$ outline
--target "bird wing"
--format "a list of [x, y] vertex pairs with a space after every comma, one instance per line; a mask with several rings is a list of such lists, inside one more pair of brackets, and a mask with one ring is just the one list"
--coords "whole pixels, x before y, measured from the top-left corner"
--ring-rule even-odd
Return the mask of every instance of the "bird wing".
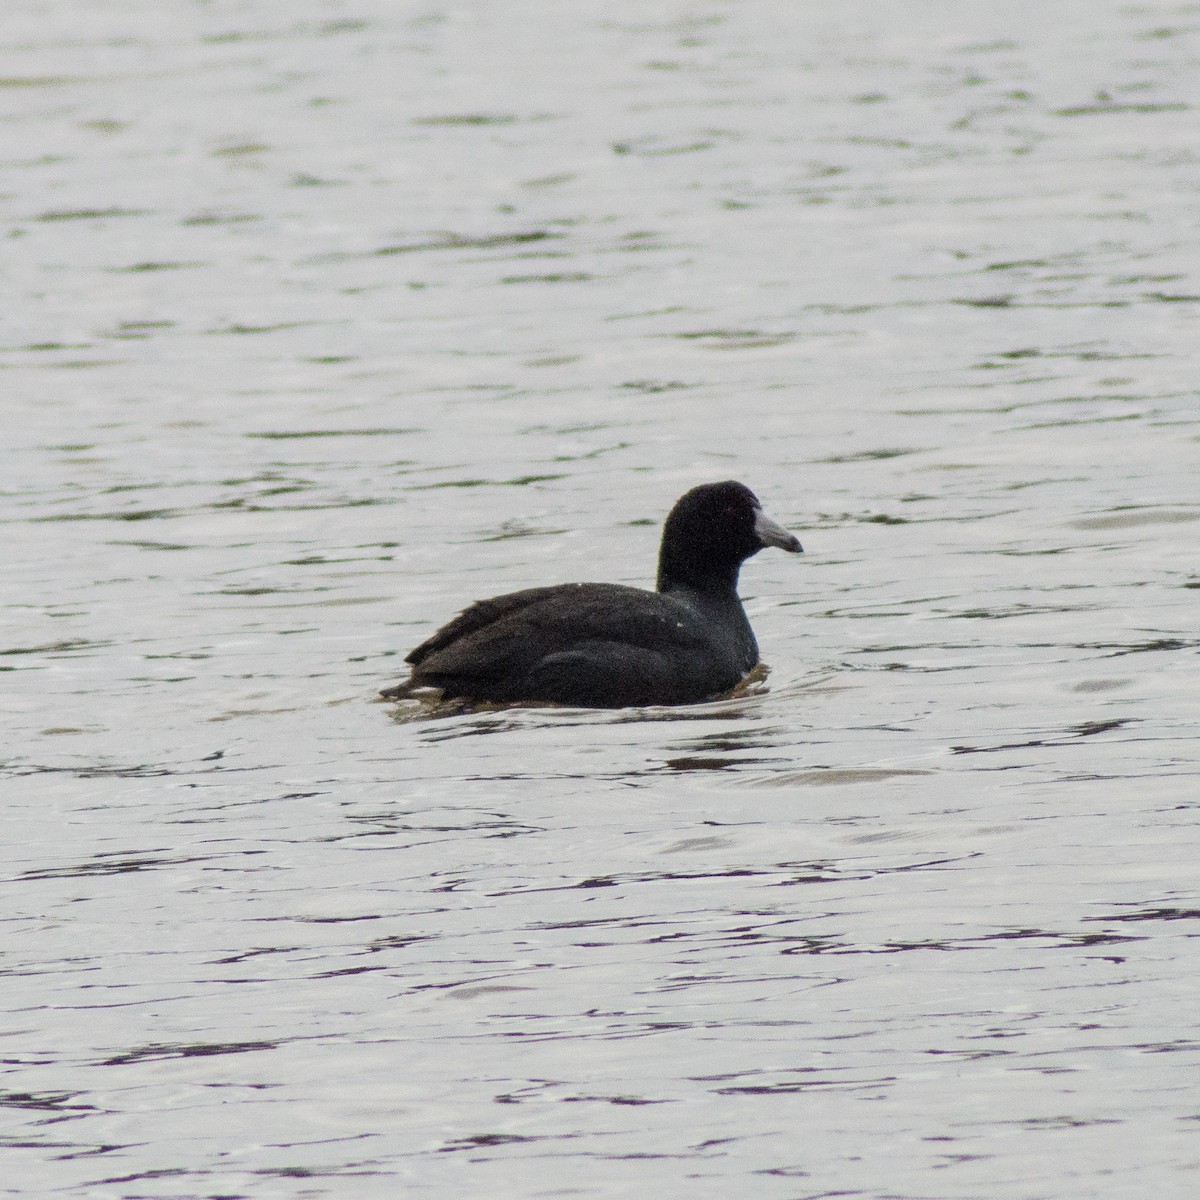
[[684, 605], [661, 595], [621, 585], [594, 583], [529, 589], [477, 602], [408, 654], [407, 661], [417, 668], [416, 674], [490, 677], [531, 665], [547, 655], [571, 649], [578, 642], [599, 640], [660, 651], [704, 642]]
[[500, 621], [504, 618], [536, 604], [556, 589], [547, 587], [522, 590], [475, 602], [431, 636], [408, 653], [405, 661], [415, 666], [421, 663], [431, 655], [474, 633]]

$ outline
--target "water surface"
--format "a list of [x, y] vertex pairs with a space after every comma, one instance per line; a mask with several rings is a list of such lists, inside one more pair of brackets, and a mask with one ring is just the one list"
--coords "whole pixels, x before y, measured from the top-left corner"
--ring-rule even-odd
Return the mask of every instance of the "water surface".
[[[1197, 1015], [1197, 401], [1194, 356], [1200, 286], [1194, 242], [1196, 4], [800, 5], [490, 5], [37, 3], [17, 0], [2, 32], [6, 238], [4, 682], [4, 1175], [13, 1194], [113, 1197], [726, 1196], [1011, 1200], [1191, 1196], [1200, 1164]], [[511, 711], [411, 722], [371, 697], [402, 674], [402, 654], [470, 599], [569, 578], [650, 583], [661, 516], [687, 486], [742, 478], [805, 543], [804, 560], [764, 553], [745, 567], [742, 590], [771, 672], [766, 693], [695, 708], [630, 712]]]

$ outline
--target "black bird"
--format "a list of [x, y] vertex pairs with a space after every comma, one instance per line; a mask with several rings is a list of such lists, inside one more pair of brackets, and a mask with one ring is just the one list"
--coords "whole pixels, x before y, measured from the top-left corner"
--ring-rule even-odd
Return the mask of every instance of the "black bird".
[[738, 683], [758, 662], [758, 646], [736, 590], [741, 563], [768, 545], [799, 553], [803, 548], [794, 536], [766, 516], [753, 492], [738, 482], [728, 481], [695, 487], [680, 498], [665, 520], [655, 592], [609, 583], [577, 583], [523, 590], [476, 602], [406, 656], [413, 669], [408, 680], [380, 694], [396, 700], [423, 688], [441, 688], [442, 699], [502, 703], [540, 702], [598, 708], [695, 703], [722, 694]]

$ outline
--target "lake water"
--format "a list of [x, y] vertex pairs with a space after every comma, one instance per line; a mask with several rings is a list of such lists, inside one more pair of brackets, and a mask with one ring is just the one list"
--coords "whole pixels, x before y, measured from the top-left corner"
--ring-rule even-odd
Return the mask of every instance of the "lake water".
[[[990, 1200], [1191, 1198], [1200, 1181], [1199, 474], [1196, 3], [979, 3], [461, 3], [9, 0], [3, 21], [4, 329], [3, 937], [0, 1102], [4, 1194], [96, 1197], [717, 1197]], [[512, 711], [418, 721], [372, 697], [402, 675], [402, 655], [472, 598], [575, 578], [650, 583], [662, 515], [687, 486], [732, 476], [804, 540], [803, 559], [767, 552], [745, 566], [742, 590], [771, 674], [765, 693], [693, 708], [610, 712]]]

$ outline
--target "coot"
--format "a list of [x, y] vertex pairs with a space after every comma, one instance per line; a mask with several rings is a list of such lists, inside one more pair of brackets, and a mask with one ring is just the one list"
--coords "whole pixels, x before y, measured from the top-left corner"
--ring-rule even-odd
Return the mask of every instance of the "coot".
[[737, 592], [740, 564], [768, 545], [800, 553], [800, 541], [765, 515], [755, 495], [740, 482], [728, 481], [695, 487], [680, 498], [665, 520], [655, 592], [610, 583], [578, 583], [522, 590], [475, 603], [408, 654], [411, 678], [381, 693], [387, 699], [401, 698], [423, 688], [440, 688], [443, 699], [504, 703], [547, 702], [578, 707], [614, 707], [694, 703], [719, 695], [736, 685], [758, 661], [758, 647]]

